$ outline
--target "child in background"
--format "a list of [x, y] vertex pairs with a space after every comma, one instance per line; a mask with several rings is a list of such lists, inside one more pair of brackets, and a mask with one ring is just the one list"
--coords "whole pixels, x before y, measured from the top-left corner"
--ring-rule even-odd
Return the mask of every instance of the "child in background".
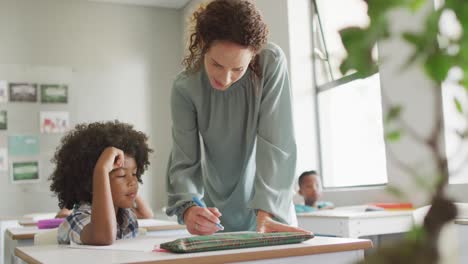
[[[143, 200], [140, 195], [137, 195], [134, 205], [132, 209], [139, 220], [140, 219], [149, 219], [153, 218], [154, 215], [151, 209]], [[72, 210], [66, 209], [67, 208], [62, 208], [57, 214], [54, 218], [64, 218], [68, 216], [72, 213]]]
[[138, 230], [138, 223], [133, 208], [137, 197], [138, 183], [142, 183], [141, 176], [149, 164], [149, 153], [153, 151], [147, 145], [148, 138], [144, 133], [134, 130], [131, 125], [114, 121], [114, 122], [83, 124], [78, 125], [67, 135], [61, 141], [61, 145], [57, 150], [52, 161], [57, 165], [50, 179], [52, 183], [50, 188], [58, 197], [60, 208], [73, 209], [71, 213], [60, 226], [58, 230], [58, 244], [67, 244], [71, 242], [78, 244], [99, 245], [110, 245], [117, 239], [123, 239], [136, 237]]
[[333, 209], [334, 207], [333, 203], [324, 201], [319, 201], [322, 194], [322, 189], [320, 177], [318, 175], [315, 171], [306, 171], [301, 174], [298, 181], [299, 183], [299, 193], [303, 199], [303, 204], [295, 204], [295, 208], [297, 213], [307, 212], [311, 212], [316, 210], [325, 209]]

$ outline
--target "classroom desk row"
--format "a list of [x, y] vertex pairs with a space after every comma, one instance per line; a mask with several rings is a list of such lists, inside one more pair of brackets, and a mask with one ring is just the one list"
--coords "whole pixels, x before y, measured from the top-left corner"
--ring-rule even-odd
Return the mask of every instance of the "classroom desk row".
[[[348, 264], [364, 259], [364, 250], [372, 247], [370, 240], [322, 237], [316, 237], [302, 243], [295, 244], [238, 249], [182, 254], [166, 252], [150, 252], [155, 245], [174, 239], [178, 236], [168, 236], [163, 238], [151, 237], [142, 237], [131, 240], [120, 240], [115, 243], [115, 247], [108, 249], [99, 249], [86, 247], [78, 248], [57, 245], [26, 247], [17, 247], [15, 253], [21, 260], [27, 263], [45, 263], [56, 264], [63, 263], [65, 259], [68, 264], [83, 263], [170, 263], [176, 264], [221, 263], [292, 263], [298, 264], [305, 263], [325, 263]], [[143, 250], [134, 251], [135, 246]]]
[[[362, 207], [344, 207], [333, 210], [316, 211], [312, 213], [300, 214], [298, 216], [299, 226], [312, 231], [316, 234], [321, 235], [354, 238], [358, 238], [364, 236], [376, 235], [405, 232], [409, 231], [413, 223], [412, 211], [393, 211], [365, 212]], [[34, 235], [45, 231], [40, 230], [35, 227], [31, 227], [13, 228], [8, 230], [5, 239], [5, 264], [15, 263], [15, 248], [18, 247], [32, 246]], [[164, 233], [160, 224], [155, 230], [149, 223], [142, 221], [140, 225], [149, 230], [149, 236], [154, 229], [156, 235], [174, 235], [173, 230], [180, 226], [175, 223], [171, 225], [166, 225], [165, 229], [170, 231]], [[29, 225], [28, 221], [22, 221], [22, 225]], [[102, 253], [105, 257], [109, 253]], [[30, 252], [25, 249], [21, 252]], [[325, 239], [324, 243], [329, 241]], [[361, 251], [366, 249], [362, 247]], [[122, 253], [115, 253], [119, 255]]]
[[[63, 259], [67, 259], [70, 264], [86, 262], [99, 263], [121, 262], [132, 263], [221, 263], [231, 262], [254, 263], [283, 263], [291, 261], [298, 263], [310, 263], [314, 261], [320, 263], [352, 263], [363, 258], [365, 250], [372, 247], [372, 242], [358, 237], [405, 232], [409, 231], [415, 220], [414, 211], [388, 211], [366, 212], [358, 207], [347, 207], [340, 210], [328, 210], [298, 215], [299, 226], [314, 231], [314, 233], [349, 238], [317, 237], [300, 244], [247, 249], [229, 250], [191, 254], [176, 254], [160, 252], [141, 251], [116, 249], [99, 250], [87, 248], [74, 248], [56, 245], [30, 247], [33, 243], [34, 233], [45, 232], [33, 227], [11, 228], [7, 230], [7, 236], [10, 241], [4, 241], [8, 248], [8, 253], [11, 258], [8, 263], [15, 263], [19, 260], [28, 263], [63, 263]], [[154, 227], [148, 222], [140, 224], [148, 229], [148, 236], [142, 237], [137, 240], [118, 241], [119, 244], [142, 245], [142, 248], [150, 248], [160, 242], [172, 240], [177, 237], [189, 235], [183, 227], [173, 222]], [[464, 245], [468, 245], [468, 220], [456, 219], [456, 225], [460, 248]], [[458, 263], [468, 263], [468, 252], [459, 249], [460, 254]]]
[[139, 220], [140, 226], [148, 230], [147, 235], [131, 240], [120, 240], [107, 249], [98, 250], [94, 247], [89, 248], [85, 246], [76, 248], [60, 245], [33, 246], [34, 242], [34, 235], [50, 231], [31, 226], [26, 226], [7, 229], [5, 244], [7, 245], [5, 253], [8, 257], [4, 263], [63, 263], [65, 259], [68, 264], [89, 262], [94, 263], [173, 263], [182, 264], [239, 262], [244, 263], [283, 263], [291, 261], [298, 263], [353, 263], [364, 258], [364, 250], [372, 248], [372, 242], [364, 239], [356, 239], [317, 237], [303, 243], [297, 244], [245, 249], [216, 251], [210, 252], [186, 254], [178, 254], [163, 252], [151, 252], [154, 245], [189, 235], [184, 227], [174, 222], [150, 219], [150, 220]]

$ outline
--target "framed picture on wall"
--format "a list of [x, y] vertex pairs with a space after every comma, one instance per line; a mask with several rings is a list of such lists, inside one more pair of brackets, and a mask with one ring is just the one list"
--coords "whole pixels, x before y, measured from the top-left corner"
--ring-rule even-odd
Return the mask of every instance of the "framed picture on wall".
[[0, 103], [3, 103], [8, 101], [8, 85], [7, 81], [1, 80], [0, 81]]
[[0, 148], [0, 171], [8, 171], [8, 153], [7, 148]]
[[8, 150], [10, 156], [32, 156], [39, 155], [40, 151], [40, 145], [39, 136], [35, 135], [8, 135]]
[[37, 88], [37, 84], [31, 83], [9, 83], [9, 96], [10, 102], [37, 102], [38, 96]]
[[69, 112], [57, 111], [42, 111], [44, 112], [40, 112], [40, 129], [41, 133], [61, 133], [66, 132], [69, 128], [70, 124], [69, 117]]
[[68, 86], [66, 85], [50, 84], [42, 84], [40, 85], [41, 97], [41, 102], [44, 103], [67, 103], [68, 101]]
[[5, 110], [0, 110], [0, 130], [6, 130], [8, 126], [7, 111]]
[[19, 161], [15, 162], [11, 162], [11, 175], [12, 183], [27, 183], [38, 182], [39, 180], [39, 162], [37, 161]]

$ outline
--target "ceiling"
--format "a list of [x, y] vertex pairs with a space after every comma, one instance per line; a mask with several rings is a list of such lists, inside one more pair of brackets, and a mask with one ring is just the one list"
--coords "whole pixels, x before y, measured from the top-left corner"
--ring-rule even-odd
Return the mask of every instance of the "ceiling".
[[191, 0], [89, 0], [87, 1], [98, 2], [106, 2], [110, 3], [127, 4], [133, 5], [152, 6], [158, 7], [171, 8], [178, 9], [183, 7]]

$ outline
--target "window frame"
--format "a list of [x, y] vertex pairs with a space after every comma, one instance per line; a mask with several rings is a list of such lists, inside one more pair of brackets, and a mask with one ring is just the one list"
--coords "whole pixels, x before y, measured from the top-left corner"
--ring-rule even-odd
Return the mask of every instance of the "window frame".
[[[323, 164], [323, 145], [321, 133], [321, 126], [319, 97], [320, 93], [335, 89], [339, 86], [357, 80], [369, 77], [379, 72], [378, 66], [376, 65], [375, 70], [368, 74], [363, 76], [362, 74], [356, 72], [349, 74], [337, 79], [334, 79], [331, 67], [329, 60], [329, 56], [327, 48], [318, 7], [316, 0], [311, 0], [311, 26], [312, 30], [316, 26], [318, 29], [317, 33], [312, 32], [311, 36], [312, 62], [312, 74], [315, 115], [316, 122], [315, 127], [317, 135], [318, 165], [317, 171], [318, 170], [322, 183], [324, 183]], [[385, 169], [386, 173], [386, 183], [380, 184], [370, 184], [347, 186], [326, 187], [322, 185], [323, 191], [353, 191], [361, 189], [378, 189], [386, 187], [389, 183], [388, 170], [388, 165], [387, 163]], [[332, 80], [320, 85], [317, 82], [317, 68], [319, 63], [326, 63], [330, 72], [327, 74]], [[316, 48], [316, 43], [317, 41], [321, 41], [325, 51], [326, 60], [325, 61], [318, 58], [314, 51]], [[387, 143], [385, 140], [385, 134], [384, 137], [384, 153], [387, 153]], [[382, 83], [379, 88], [382, 92]], [[383, 104], [381, 100], [381, 105], [383, 109]], [[385, 155], [385, 159], [387, 160], [387, 155]], [[313, 24], [317, 21], [317, 25]], [[384, 124], [382, 124], [385, 130]]]

